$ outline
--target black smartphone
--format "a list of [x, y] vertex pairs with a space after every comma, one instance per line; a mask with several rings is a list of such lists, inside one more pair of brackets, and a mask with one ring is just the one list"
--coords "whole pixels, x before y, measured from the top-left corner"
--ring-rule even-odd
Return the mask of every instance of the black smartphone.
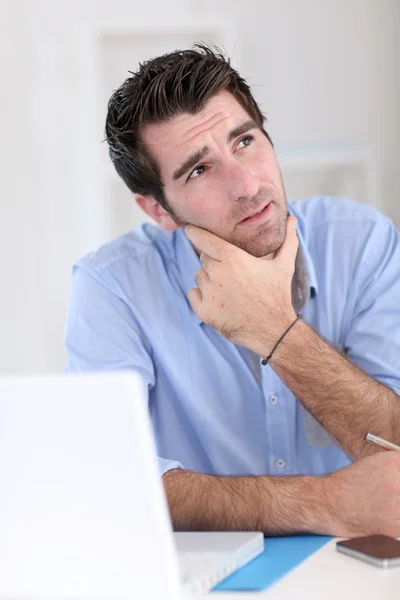
[[386, 568], [400, 566], [400, 541], [390, 537], [382, 535], [370, 536], [340, 541], [335, 544], [338, 551], [368, 563], [382, 568]]

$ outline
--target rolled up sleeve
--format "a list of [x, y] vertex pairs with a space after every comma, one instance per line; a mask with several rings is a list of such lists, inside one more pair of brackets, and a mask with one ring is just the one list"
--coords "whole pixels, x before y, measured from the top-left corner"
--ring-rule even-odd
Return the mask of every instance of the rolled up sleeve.
[[[151, 349], [131, 309], [113, 289], [113, 284], [104, 271], [100, 273], [74, 266], [72, 276], [71, 291], [66, 323], [65, 342], [67, 357], [66, 372], [85, 372], [131, 370], [138, 372], [145, 383], [148, 391], [156, 384]], [[168, 457], [158, 457], [159, 467], [161, 475], [172, 469], [183, 468], [180, 462]], [[148, 393], [146, 399], [148, 409]]]

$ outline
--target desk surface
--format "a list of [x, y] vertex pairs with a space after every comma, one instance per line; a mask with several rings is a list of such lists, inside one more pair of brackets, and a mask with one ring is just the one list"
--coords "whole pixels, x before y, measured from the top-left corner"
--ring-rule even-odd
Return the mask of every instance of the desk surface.
[[287, 599], [306, 600], [368, 600], [400, 600], [400, 567], [389, 569], [380, 569], [339, 553], [335, 548], [336, 540], [332, 540], [298, 566], [287, 575], [262, 592], [212, 592], [209, 596], [210, 600], [256, 600], [260, 599], [277, 600]]

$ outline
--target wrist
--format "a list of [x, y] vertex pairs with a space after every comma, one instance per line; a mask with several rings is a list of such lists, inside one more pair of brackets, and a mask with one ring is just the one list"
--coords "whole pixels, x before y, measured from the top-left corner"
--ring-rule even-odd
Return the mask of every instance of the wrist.
[[[304, 349], [305, 342], [311, 331], [310, 327], [301, 319], [299, 319], [281, 341], [275, 350], [269, 362], [269, 363], [273, 368], [282, 364], [284, 365], [288, 363], [291, 357], [298, 356]], [[294, 316], [288, 326], [292, 325], [298, 316], [294, 312]], [[271, 348], [267, 354], [268, 355], [272, 348]]]
[[345, 475], [351, 467], [346, 467], [321, 478], [321, 482], [325, 490], [326, 506], [328, 516], [327, 529], [328, 534], [338, 537], [360, 537], [364, 533], [358, 519], [364, 512], [359, 510], [362, 505], [362, 495], [356, 483], [351, 482], [350, 485]]
[[[280, 338], [291, 326], [298, 316], [293, 309], [285, 311], [278, 319], [271, 319], [267, 318], [265, 321], [261, 320], [253, 341], [248, 347], [251, 350], [263, 358], [269, 355]], [[281, 344], [285, 340], [282, 340], [275, 352], [276, 352]], [[297, 328], [297, 322], [295, 326]]]
[[313, 481], [312, 486], [314, 494], [314, 500], [315, 502], [312, 515], [313, 527], [312, 531], [319, 535], [325, 535], [338, 536], [338, 498], [339, 500], [338, 488], [335, 484], [330, 474], [328, 475], [312, 477]]
[[309, 532], [321, 535], [333, 535], [334, 527], [332, 506], [331, 487], [330, 482], [326, 480], [328, 476], [308, 476], [303, 478], [302, 485], [300, 492], [299, 501], [302, 506], [298, 514], [302, 514], [303, 526], [303, 532]]
[[263, 503], [264, 508], [261, 523], [263, 530], [275, 534], [288, 534], [313, 533], [321, 535], [333, 535], [334, 526], [331, 507], [332, 501], [327, 497], [330, 487], [325, 481], [326, 477], [306, 476], [271, 477], [266, 475], [265, 480], [267, 501]]

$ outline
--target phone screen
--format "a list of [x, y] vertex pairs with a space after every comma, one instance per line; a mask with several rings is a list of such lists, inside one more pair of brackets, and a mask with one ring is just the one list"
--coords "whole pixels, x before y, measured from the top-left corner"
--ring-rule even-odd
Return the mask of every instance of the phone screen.
[[400, 541], [390, 537], [382, 535], [376, 535], [360, 538], [358, 538], [337, 542], [337, 546], [365, 554], [378, 559], [387, 559], [400, 558]]

